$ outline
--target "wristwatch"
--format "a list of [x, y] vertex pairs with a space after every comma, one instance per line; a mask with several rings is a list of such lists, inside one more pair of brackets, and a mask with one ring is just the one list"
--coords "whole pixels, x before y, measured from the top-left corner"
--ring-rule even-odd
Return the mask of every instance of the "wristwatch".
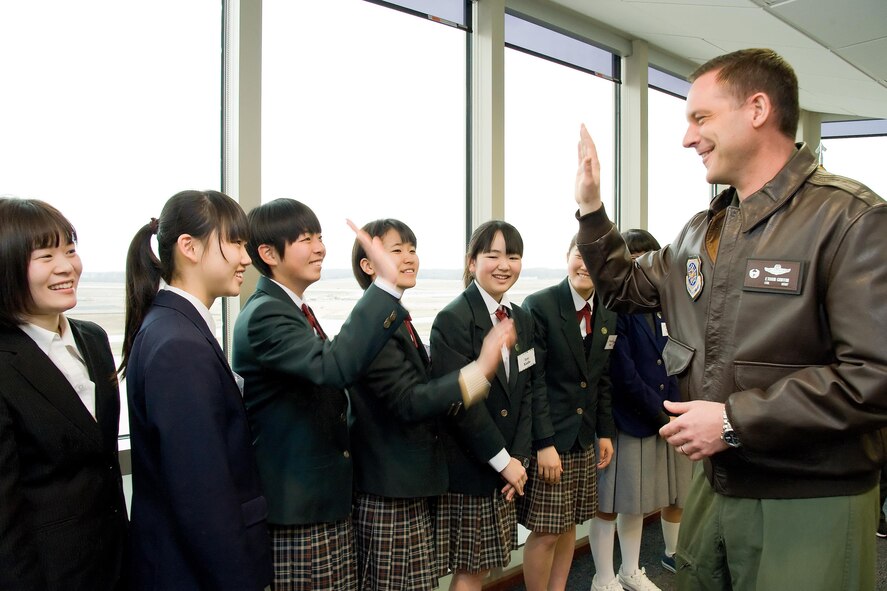
[[725, 407], [723, 414], [723, 426], [721, 438], [730, 448], [737, 448], [741, 446], [741, 443], [728, 418], [726, 409]]

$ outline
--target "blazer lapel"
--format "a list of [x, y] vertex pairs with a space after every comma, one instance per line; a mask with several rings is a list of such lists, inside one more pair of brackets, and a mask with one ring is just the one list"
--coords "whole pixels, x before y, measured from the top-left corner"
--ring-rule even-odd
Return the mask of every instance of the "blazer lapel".
[[558, 287], [557, 293], [559, 310], [562, 320], [562, 331], [580, 371], [584, 376], [588, 371], [588, 366], [584, 346], [568, 281], [568, 279], [564, 279]]
[[[492, 322], [490, 314], [476, 285], [473, 283], [465, 290], [465, 295], [473, 314], [476, 328], [474, 334], [473, 352], [474, 359], [479, 355], [484, 337], [492, 328]], [[496, 376], [505, 392], [509, 392], [509, 387], [504, 366], [504, 363], [500, 363], [497, 368]], [[509, 358], [514, 357], [513, 353]]]
[[97, 423], [90, 414], [69, 382], [48, 356], [23, 332], [17, 328], [9, 332], [11, 349], [17, 354], [11, 359], [11, 364], [34, 388], [42, 396], [87, 437], [100, 446], [102, 442], [101, 432]]
[[116, 373], [108, 375], [97, 375], [98, 368], [103, 367], [101, 356], [102, 352], [97, 348], [102, 346], [102, 343], [96, 343], [92, 337], [82, 332], [76, 321], [68, 320], [76, 343], [86, 363], [90, 378], [95, 385], [96, 420], [100, 428], [106, 447], [110, 446], [115, 452], [117, 448], [117, 437], [119, 430], [119, 418], [120, 406], [118, 385]]
[[600, 371], [603, 366], [600, 355], [596, 355], [593, 353], [604, 350], [607, 341], [611, 335], [611, 330], [615, 333], [615, 326], [612, 327], [615, 314], [604, 307], [595, 294], [595, 309], [592, 342], [590, 350], [590, 357], [588, 366], [589, 374]]

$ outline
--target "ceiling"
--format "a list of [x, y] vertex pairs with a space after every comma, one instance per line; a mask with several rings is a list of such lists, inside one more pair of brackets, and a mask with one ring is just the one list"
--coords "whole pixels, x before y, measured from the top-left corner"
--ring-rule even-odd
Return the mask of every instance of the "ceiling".
[[887, 0], [547, 0], [552, 3], [587, 16], [627, 38], [647, 40], [651, 48], [698, 65], [718, 55], [747, 47], [769, 47], [778, 52], [792, 64], [799, 78], [801, 106], [804, 110], [840, 116], [831, 118], [887, 118]]

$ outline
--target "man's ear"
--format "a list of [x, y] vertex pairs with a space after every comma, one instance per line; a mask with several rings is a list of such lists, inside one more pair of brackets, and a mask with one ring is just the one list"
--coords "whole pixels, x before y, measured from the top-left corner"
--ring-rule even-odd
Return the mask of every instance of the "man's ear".
[[260, 244], [257, 249], [260, 257], [269, 267], [274, 267], [278, 265], [280, 261], [275, 248], [271, 245], [267, 244]]
[[753, 127], [757, 129], [761, 128], [765, 123], [773, 117], [773, 107], [770, 98], [766, 93], [758, 92], [749, 97], [747, 102], [752, 111], [752, 117], [751, 122]]
[[371, 262], [366, 258], [362, 258], [359, 264], [362, 271], [371, 277], [375, 277], [375, 272]]

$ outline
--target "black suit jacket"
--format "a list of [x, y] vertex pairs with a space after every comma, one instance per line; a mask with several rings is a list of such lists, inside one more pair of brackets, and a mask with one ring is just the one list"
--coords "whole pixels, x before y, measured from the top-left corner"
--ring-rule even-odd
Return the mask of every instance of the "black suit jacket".
[[366, 373], [351, 389], [355, 421], [352, 431], [356, 490], [385, 497], [406, 498], [437, 496], [446, 492], [448, 483], [447, 463], [439, 433], [439, 419], [449, 412], [457, 410], [462, 401], [458, 370], [431, 380], [431, 367], [423, 345], [417, 334], [418, 349], [414, 344], [406, 326], [402, 324], [373, 361]]
[[117, 455], [117, 443], [120, 403], [113, 359], [105, 332], [94, 323], [69, 319], [69, 325], [95, 387], [97, 418], [93, 419], [66, 378], [30, 337], [18, 328], [0, 328], [0, 590], [111, 590], [123, 584], [126, 514]]
[[348, 401], [343, 389], [357, 379], [408, 314], [394, 297], [372, 285], [357, 303], [336, 339], [323, 341], [316, 335], [303, 314], [286, 292], [268, 278], [261, 277], [256, 290], [238, 316], [234, 330], [233, 367], [245, 379], [245, 398], [262, 484], [269, 503], [269, 521], [274, 524], [291, 525], [340, 521], [351, 514], [352, 472], [351, 449], [348, 428]]
[[615, 434], [611, 405], [611, 382], [608, 369], [611, 350], [605, 348], [609, 337], [616, 334], [617, 315], [606, 309], [595, 294], [594, 320], [591, 347], [586, 355], [568, 280], [564, 279], [560, 283], [528, 296], [522, 304], [532, 313], [535, 323], [536, 376], [536, 400], [547, 400], [548, 405], [534, 404], [533, 438], [536, 442], [553, 436], [556, 449], [561, 453], [569, 451], [577, 441], [584, 450], [594, 443], [595, 436], [613, 438]]
[[[451, 492], [480, 496], [486, 496], [504, 486], [504, 480], [489, 466], [488, 461], [504, 448], [513, 456], [528, 457], [531, 452], [531, 408], [533, 396], [532, 367], [518, 372], [518, 356], [533, 348], [533, 317], [514, 304], [512, 314], [518, 337], [517, 343], [510, 353], [510, 374], [507, 380], [503, 364], [500, 365], [484, 404], [478, 404], [460, 412], [448, 422], [444, 437], [448, 463]], [[432, 375], [438, 377], [459, 369], [477, 358], [481, 350], [484, 336], [492, 329], [492, 320], [477, 287], [473, 282], [465, 291], [439, 313], [435, 319], [431, 334]]]
[[194, 306], [176, 293], [160, 290], [134, 341], [126, 376], [131, 431], [133, 474], [132, 525], [133, 589], [174, 590], [206, 589], [240, 591], [261, 590], [272, 581], [270, 538], [266, 527], [267, 503], [261, 492], [245, 409], [236, 380], [216, 339]]

